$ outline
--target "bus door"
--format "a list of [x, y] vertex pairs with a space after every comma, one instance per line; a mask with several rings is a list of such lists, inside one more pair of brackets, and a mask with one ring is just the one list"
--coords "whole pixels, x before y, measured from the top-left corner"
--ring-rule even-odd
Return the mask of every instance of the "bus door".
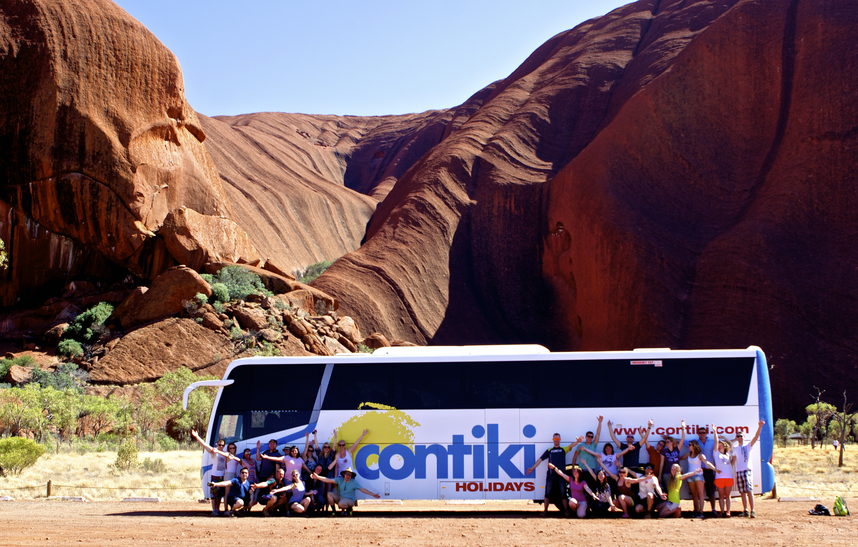
[[519, 416], [519, 409], [486, 409], [486, 431], [484, 439], [486, 446], [486, 462], [485, 499], [521, 499], [525, 480], [524, 452], [525, 448], [521, 441], [521, 432]]

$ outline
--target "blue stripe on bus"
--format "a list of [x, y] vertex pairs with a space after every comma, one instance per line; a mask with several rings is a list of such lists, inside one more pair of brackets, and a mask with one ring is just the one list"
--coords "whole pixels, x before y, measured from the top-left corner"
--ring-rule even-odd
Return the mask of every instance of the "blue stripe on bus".
[[771, 463], [774, 443], [773, 438], [773, 415], [771, 403], [771, 388], [766, 358], [762, 350], [756, 349], [756, 358], [758, 385], [759, 417], [766, 422], [760, 434], [762, 492], [769, 492], [774, 488], [775, 480], [774, 468]]

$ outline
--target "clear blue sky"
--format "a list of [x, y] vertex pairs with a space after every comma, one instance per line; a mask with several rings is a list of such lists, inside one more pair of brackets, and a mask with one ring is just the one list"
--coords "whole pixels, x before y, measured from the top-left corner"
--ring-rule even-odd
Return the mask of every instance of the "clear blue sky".
[[529, 3], [506, 0], [437, 0], [425, 2], [381, 0], [316, 2], [285, 0], [249, 0], [234, 2], [219, 0], [114, 0], [149, 29], [178, 57], [183, 70], [187, 99], [194, 109], [208, 116], [270, 111], [347, 115], [400, 114], [456, 106], [487, 84], [507, 76], [537, 47], [556, 34], [625, 4], [629, 0], [535, 0]]

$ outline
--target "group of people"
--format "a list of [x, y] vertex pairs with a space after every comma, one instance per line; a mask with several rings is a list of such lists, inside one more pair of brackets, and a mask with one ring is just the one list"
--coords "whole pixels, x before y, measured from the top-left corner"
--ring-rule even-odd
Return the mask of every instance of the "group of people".
[[350, 515], [356, 503], [356, 493], [359, 491], [376, 498], [381, 496], [362, 487], [356, 479], [356, 473], [353, 467], [353, 455], [356, 448], [369, 431], [365, 431], [349, 448], [334, 430], [333, 443], [324, 442], [320, 447], [315, 429], [312, 442], [307, 432], [303, 452], [296, 446], [289, 447], [284, 454], [278, 451], [278, 441], [271, 438], [266, 451], [258, 441], [255, 458], [250, 448], [246, 448], [241, 457], [237, 456], [235, 443], [226, 444], [220, 439], [215, 447], [208, 445], [195, 430], [191, 432], [193, 437], [212, 457], [213, 466], [209, 485], [213, 516], [219, 516], [222, 502], [225, 516], [245, 515], [257, 504], [262, 505], [264, 517], [282, 514], [296, 516], [309, 516], [314, 513], [339, 511], [339, 515]]
[[[544, 461], [548, 461], [543, 512], [545, 516], [551, 503], [561, 505], [567, 516], [606, 516], [612, 511], [621, 512], [624, 519], [639, 514], [644, 518], [661, 517], [681, 517], [680, 492], [683, 482], [687, 482], [693, 499], [693, 516], [702, 518], [707, 496], [713, 517], [731, 518], [731, 492], [735, 483], [742, 500], [743, 511], [739, 516], [755, 518], [750, 453], [765, 423], [762, 419], [753, 438], [747, 444], [741, 431], [734, 440], [719, 438], [715, 424], [711, 424], [712, 438], [705, 427], [697, 427], [697, 439], [685, 441], [686, 423], [681, 421], [681, 439], [665, 436], [654, 448], [649, 442], [654, 420], [649, 420], [646, 428], [640, 427], [641, 440], [636, 442], [633, 434], [627, 435], [625, 444], [616, 439], [612, 422], [607, 422], [611, 438], [618, 447], [606, 442], [601, 452], [597, 451], [604, 416], [598, 416], [598, 425], [595, 435], [591, 430], [567, 446], [561, 446], [561, 435], [555, 432], [552, 445], [525, 473], [530, 474]], [[641, 447], [646, 447], [649, 462], [641, 465], [639, 454]], [[571, 471], [567, 474], [566, 456], [574, 449]], [[682, 473], [681, 460], [687, 460], [687, 473]], [[717, 511], [715, 502], [716, 492], [719, 502]]]

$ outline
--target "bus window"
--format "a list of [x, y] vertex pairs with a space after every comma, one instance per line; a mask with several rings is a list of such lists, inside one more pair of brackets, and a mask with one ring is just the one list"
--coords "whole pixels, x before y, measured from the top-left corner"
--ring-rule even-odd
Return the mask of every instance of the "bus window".
[[243, 416], [240, 414], [222, 414], [218, 416], [216, 427], [216, 435], [211, 444], [215, 445], [218, 439], [222, 439], [227, 443], [235, 442], [243, 440], [242, 431], [243, 433]]
[[336, 364], [333, 369], [322, 407], [326, 410], [357, 410], [362, 403], [372, 403], [393, 406], [390, 386], [391, 368], [390, 364], [358, 364]]
[[432, 363], [431, 365], [401, 364], [395, 365], [393, 369], [394, 400], [393, 406], [399, 409], [444, 409], [461, 408], [462, 398], [462, 365], [458, 363]]
[[465, 390], [462, 408], [530, 408], [534, 405], [533, 388], [533, 374], [529, 363], [525, 364], [518, 362], [474, 362], [464, 364], [465, 378]]

